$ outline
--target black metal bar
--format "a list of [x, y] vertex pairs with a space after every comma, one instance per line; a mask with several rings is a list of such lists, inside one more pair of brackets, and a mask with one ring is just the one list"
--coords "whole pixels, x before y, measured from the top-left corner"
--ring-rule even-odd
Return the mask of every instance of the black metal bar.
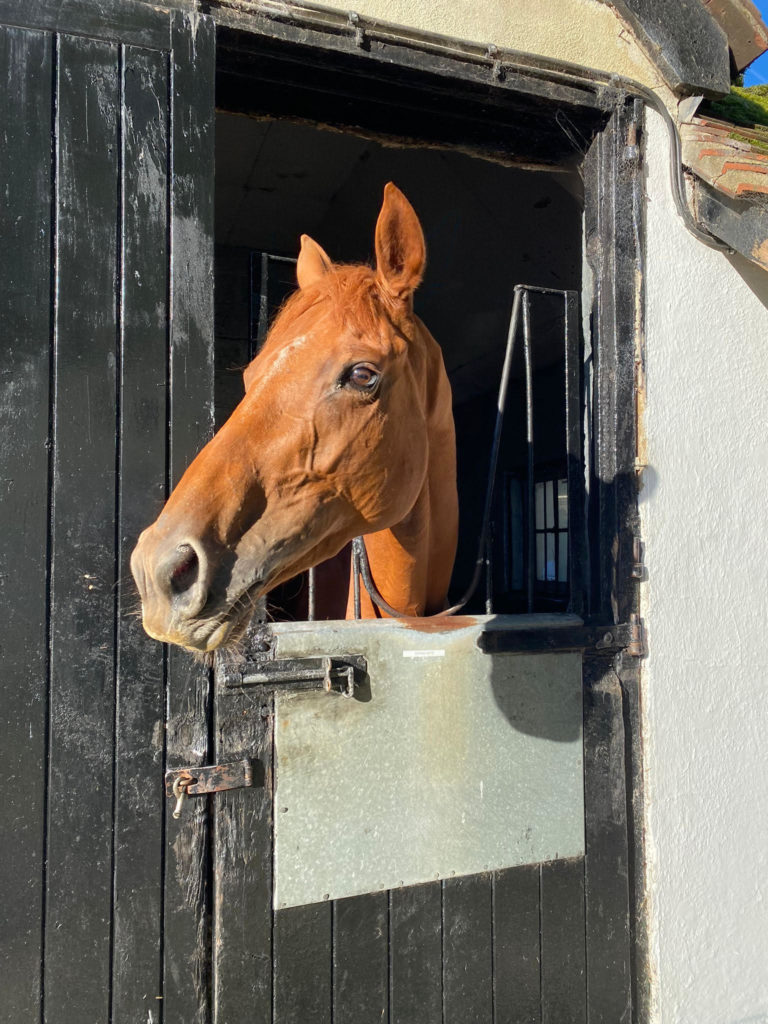
[[486, 614], [493, 614], [493, 578], [492, 574], [493, 556], [493, 538], [492, 531], [489, 531], [486, 541], [485, 564], [485, 579], [486, 583], [485, 606]]
[[561, 296], [565, 293], [563, 289], [557, 289], [534, 285], [526, 284], [522, 284], [515, 287], [519, 290], [531, 294], [538, 294], [554, 296]]
[[256, 259], [257, 253], [251, 249], [248, 255], [249, 290], [248, 303], [248, 357], [251, 361], [255, 354], [257, 330], [259, 318], [257, 304], [255, 300], [256, 292], [255, 286], [256, 266]]
[[316, 617], [316, 572], [315, 567], [311, 567], [307, 573], [308, 595], [308, 621], [315, 621]]
[[484, 509], [474, 573], [468, 588], [460, 600], [442, 614], [451, 615], [463, 608], [475, 592], [483, 567], [485, 555], [485, 540], [489, 529], [503, 422], [509, 383], [522, 296], [527, 286], [517, 285], [514, 290], [514, 298], [497, 401], [497, 412], [490, 457]]
[[611, 624], [566, 626], [542, 629], [513, 629], [485, 630], [478, 636], [477, 645], [484, 654], [526, 654], [578, 650], [603, 656], [623, 651], [631, 642], [632, 634], [631, 624], [623, 623], [618, 625]]
[[[356, 538], [353, 542], [351, 554], [351, 571], [353, 587], [353, 606], [355, 619], [361, 619], [361, 599], [360, 584], [361, 562], [361, 547], [364, 554], [364, 547], [362, 538]], [[370, 596], [374, 599], [370, 588], [366, 585]]]
[[552, 480], [553, 492], [553, 524], [554, 564], [553, 581], [556, 587], [560, 581], [559, 526], [559, 482], [557, 477]]
[[268, 297], [269, 275], [269, 254], [262, 251], [260, 262], [260, 285], [259, 302], [258, 325], [256, 340], [256, 352], [260, 350], [265, 340], [268, 327]]
[[534, 584], [536, 565], [534, 503], [534, 435], [533, 412], [533, 375], [531, 345], [531, 333], [530, 302], [528, 288], [523, 295], [523, 330], [526, 402], [527, 483], [527, 552], [528, 556], [527, 573], [527, 609], [529, 613], [533, 611]]

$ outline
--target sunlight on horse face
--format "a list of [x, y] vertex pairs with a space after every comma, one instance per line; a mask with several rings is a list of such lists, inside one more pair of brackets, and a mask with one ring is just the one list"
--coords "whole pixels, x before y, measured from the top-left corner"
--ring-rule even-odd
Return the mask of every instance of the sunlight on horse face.
[[155, 523], [142, 533], [132, 558], [132, 570], [141, 595], [144, 627], [153, 638], [208, 652], [238, 636], [249, 622], [255, 601], [273, 587], [339, 552], [353, 537], [398, 524], [414, 505], [424, 485], [428, 457], [425, 419], [428, 400], [424, 349], [413, 340], [420, 327], [412, 312], [412, 294], [422, 277], [425, 259], [424, 238], [416, 214], [393, 184], [387, 186], [376, 229], [376, 268], [334, 265], [317, 244], [304, 235], [297, 265], [298, 289], [280, 312], [259, 355], [245, 371], [246, 394], [228, 421], [190, 465]]

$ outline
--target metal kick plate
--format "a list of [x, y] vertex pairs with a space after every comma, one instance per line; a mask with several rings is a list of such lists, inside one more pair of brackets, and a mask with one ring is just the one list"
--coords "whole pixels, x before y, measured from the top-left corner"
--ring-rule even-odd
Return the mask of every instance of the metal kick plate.
[[365, 653], [371, 686], [357, 691], [355, 700], [330, 699], [324, 692], [279, 692], [275, 698], [275, 743], [276, 757], [274, 906], [284, 908], [450, 877], [580, 855], [584, 853], [581, 663], [580, 652], [509, 656], [482, 654], [476, 643], [483, 629], [546, 625], [548, 616], [453, 618], [451, 630], [421, 631], [395, 621], [276, 624], [277, 658]]

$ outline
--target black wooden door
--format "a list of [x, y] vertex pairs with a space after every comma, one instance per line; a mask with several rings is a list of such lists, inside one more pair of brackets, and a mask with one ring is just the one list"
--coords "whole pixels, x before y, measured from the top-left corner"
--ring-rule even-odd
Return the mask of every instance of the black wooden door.
[[212, 426], [212, 137], [214, 48], [211, 22], [128, 2], [112, 7], [4, 0], [0, 5], [0, 165], [3, 246], [0, 252], [0, 414], [3, 515], [0, 546], [2, 592], [3, 702], [8, 722], [2, 745], [3, 920], [0, 1017], [9, 1021], [66, 1021], [200, 1021], [209, 1019], [207, 829], [204, 806], [171, 826], [162, 792], [163, 763], [189, 763], [208, 758], [208, 673], [147, 639], [136, 616], [126, 562], [135, 539]]
[[[217, 672], [215, 750], [218, 762], [258, 758], [255, 787], [218, 793], [214, 799], [214, 1019], [232, 1024], [468, 1024], [628, 1024], [632, 1016], [626, 770], [622, 687], [610, 655], [585, 658], [583, 680], [584, 856], [441, 880], [275, 910], [275, 818], [289, 809], [275, 801], [275, 697], [259, 687], [233, 687]], [[400, 782], [405, 792], [410, 780], [405, 773]]]

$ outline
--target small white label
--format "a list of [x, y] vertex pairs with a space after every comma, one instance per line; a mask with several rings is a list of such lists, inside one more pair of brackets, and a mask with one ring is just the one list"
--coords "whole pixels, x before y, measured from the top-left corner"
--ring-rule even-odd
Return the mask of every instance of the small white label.
[[410, 658], [437, 658], [442, 657], [446, 654], [444, 649], [429, 649], [425, 650], [403, 650], [403, 657]]

